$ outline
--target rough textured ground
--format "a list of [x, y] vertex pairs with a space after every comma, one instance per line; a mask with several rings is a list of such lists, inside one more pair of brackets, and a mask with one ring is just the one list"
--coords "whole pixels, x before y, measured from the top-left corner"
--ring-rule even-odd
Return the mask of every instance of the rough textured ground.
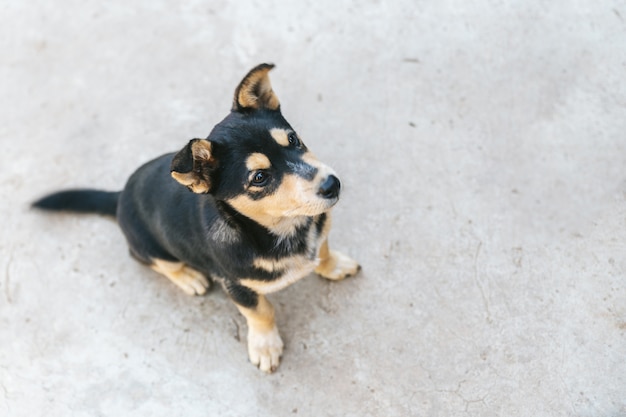
[[[626, 5], [617, 1], [416, 1], [316, 2], [139, 1], [8, 1], [0, 4], [0, 225], [0, 415], [15, 416], [614, 416], [626, 415]], [[45, 214], [29, 210], [29, 202], [47, 191], [82, 185], [118, 190], [135, 167], [157, 155], [179, 149], [192, 137], [203, 136], [227, 113], [235, 85], [249, 68], [264, 60], [278, 64], [271, 76], [286, 116], [318, 156], [336, 168], [344, 184], [343, 200], [336, 209], [331, 243], [363, 263], [361, 276], [334, 284], [312, 276], [271, 297], [286, 345], [283, 363], [275, 375], [265, 376], [246, 361], [245, 322], [221, 291], [193, 299], [127, 256], [124, 240], [113, 221], [103, 218]]]

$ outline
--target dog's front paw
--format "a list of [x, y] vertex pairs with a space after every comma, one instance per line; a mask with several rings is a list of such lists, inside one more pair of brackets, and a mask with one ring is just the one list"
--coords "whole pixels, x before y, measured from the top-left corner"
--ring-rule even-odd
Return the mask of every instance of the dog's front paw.
[[269, 373], [274, 372], [278, 367], [283, 350], [283, 342], [279, 334], [276, 325], [268, 331], [262, 332], [250, 329], [248, 333], [248, 352], [250, 360], [254, 365], [258, 366], [260, 370]]
[[357, 262], [351, 258], [339, 252], [334, 251], [330, 251], [327, 259], [321, 261], [319, 265], [315, 268], [315, 272], [325, 278], [332, 280], [340, 280], [350, 276], [356, 275], [361, 268]]

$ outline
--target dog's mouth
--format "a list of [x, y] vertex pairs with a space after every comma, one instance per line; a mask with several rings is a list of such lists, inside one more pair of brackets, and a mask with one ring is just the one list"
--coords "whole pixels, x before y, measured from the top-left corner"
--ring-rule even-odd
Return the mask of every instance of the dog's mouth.
[[335, 175], [331, 174], [321, 182], [317, 191], [315, 202], [308, 204], [309, 211], [308, 215], [318, 215], [326, 212], [336, 205], [339, 200], [341, 185], [340, 180]]
[[313, 216], [319, 215], [326, 212], [336, 205], [339, 200], [341, 185], [340, 181], [335, 175], [331, 174], [323, 180], [322, 180], [317, 187], [307, 187], [295, 193], [292, 202], [297, 203], [288, 208], [284, 208], [271, 214], [278, 217]]
[[283, 211], [279, 213], [272, 213], [277, 217], [282, 217], [287, 218], [292, 217], [305, 216], [310, 217], [319, 215], [327, 212], [335, 206], [339, 200], [338, 196], [330, 198], [318, 198], [313, 201], [309, 201], [302, 204]]

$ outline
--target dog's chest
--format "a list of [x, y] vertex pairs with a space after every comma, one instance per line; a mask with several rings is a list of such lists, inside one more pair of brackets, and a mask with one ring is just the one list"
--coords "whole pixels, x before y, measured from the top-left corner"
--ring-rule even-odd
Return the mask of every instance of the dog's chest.
[[311, 273], [319, 263], [319, 248], [324, 239], [326, 238], [325, 233], [320, 233], [315, 227], [311, 227], [307, 232], [306, 236], [304, 253], [289, 255], [278, 258], [256, 257], [253, 261], [253, 267], [257, 270], [274, 275], [271, 280], [250, 278], [241, 280], [242, 284], [262, 294], [274, 292], [282, 289]]
[[252, 289], [259, 293], [264, 294], [270, 293], [281, 290], [299, 280], [312, 272], [317, 264], [316, 260], [311, 260], [305, 257], [299, 256], [295, 256], [290, 258], [269, 262], [266, 260], [257, 259], [255, 262], [255, 267], [265, 270], [269, 272], [269, 268], [275, 268], [273, 272], [278, 272], [279, 274], [276, 278], [269, 280], [246, 279], [240, 280], [243, 285]]

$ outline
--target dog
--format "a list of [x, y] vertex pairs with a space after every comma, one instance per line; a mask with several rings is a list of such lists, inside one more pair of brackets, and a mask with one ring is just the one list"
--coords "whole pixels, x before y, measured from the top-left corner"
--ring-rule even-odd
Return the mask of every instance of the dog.
[[329, 249], [328, 236], [331, 224], [331, 210], [339, 200], [341, 184], [334, 171], [315, 157], [282, 115], [279, 101], [272, 88], [268, 74], [274, 64], [261, 64], [250, 70], [236, 88], [231, 113], [214, 127], [206, 139], [191, 139], [179, 152], [166, 154], [143, 165], [132, 174], [121, 192], [109, 192], [91, 189], [74, 189], [51, 194], [33, 203], [36, 208], [115, 216], [126, 238], [131, 256], [167, 277], [189, 295], [203, 295], [213, 281], [218, 281], [248, 322], [248, 359], [265, 372], [274, 372], [279, 364], [284, 345], [276, 325], [274, 309], [265, 295], [286, 287], [313, 272], [330, 280], [340, 280], [361, 270], [359, 264], [347, 256]]

